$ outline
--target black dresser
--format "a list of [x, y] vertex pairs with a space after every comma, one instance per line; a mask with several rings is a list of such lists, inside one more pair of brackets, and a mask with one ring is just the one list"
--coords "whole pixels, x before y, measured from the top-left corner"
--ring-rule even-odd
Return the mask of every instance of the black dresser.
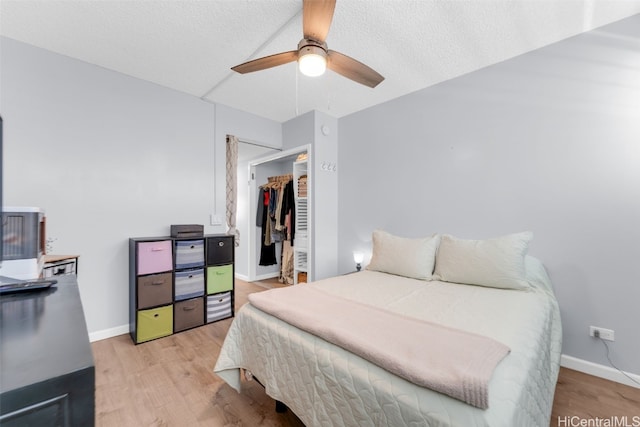
[[95, 381], [94, 361], [75, 275], [57, 276], [58, 284], [47, 290], [18, 294], [6, 294], [0, 297], [0, 423], [3, 427], [20, 426], [93, 426], [95, 415], [94, 393]]

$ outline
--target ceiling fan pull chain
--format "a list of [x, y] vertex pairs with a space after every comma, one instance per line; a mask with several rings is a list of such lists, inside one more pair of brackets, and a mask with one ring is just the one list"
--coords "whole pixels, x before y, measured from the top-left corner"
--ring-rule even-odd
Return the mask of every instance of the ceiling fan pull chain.
[[299, 115], [299, 72], [298, 67], [295, 67], [295, 114], [297, 118]]
[[331, 110], [331, 100], [333, 93], [332, 89], [333, 89], [332, 81], [333, 80], [328, 78], [324, 80], [327, 81], [327, 110], [330, 114]]

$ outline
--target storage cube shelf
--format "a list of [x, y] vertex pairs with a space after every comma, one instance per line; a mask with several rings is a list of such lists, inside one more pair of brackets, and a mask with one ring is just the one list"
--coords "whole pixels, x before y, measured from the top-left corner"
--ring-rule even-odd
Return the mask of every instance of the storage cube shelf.
[[130, 334], [133, 340], [137, 344], [163, 337], [212, 322], [228, 318], [234, 316], [234, 237], [225, 235], [205, 235], [200, 238], [153, 237], [149, 238], [129, 238], [130, 288]]

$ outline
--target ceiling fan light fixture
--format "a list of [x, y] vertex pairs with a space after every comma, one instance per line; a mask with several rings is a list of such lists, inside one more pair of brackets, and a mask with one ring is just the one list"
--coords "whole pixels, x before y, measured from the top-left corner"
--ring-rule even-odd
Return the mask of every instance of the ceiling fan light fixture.
[[301, 49], [300, 50], [298, 62], [300, 72], [305, 75], [311, 77], [316, 77], [322, 75], [326, 71], [327, 63], [327, 54], [325, 50], [318, 46], [306, 46]]
[[233, 67], [231, 69], [241, 74], [249, 73], [266, 69], [297, 61], [299, 70], [304, 75], [314, 77], [324, 74], [327, 68], [351, 80], [371, 88], [375, 87], [384, 80], [383, 76], [368, 66], [348, 56], [333, 50], [329, 50], [325, 40], [329, 30], [335, 9], [336, 0], [303, 0], [303, 38], [298, 42], [298, 49], [279, 53], [248, 61]]

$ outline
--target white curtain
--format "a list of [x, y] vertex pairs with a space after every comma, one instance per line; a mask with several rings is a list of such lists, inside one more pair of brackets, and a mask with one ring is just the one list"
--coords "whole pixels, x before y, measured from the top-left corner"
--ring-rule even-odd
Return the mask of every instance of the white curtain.
[[238, 246], [240, 241], [240, 235], [236, 227], [237, 195], [237, 172], [238, 150], [238, 137], [231, 135], [227, 135], [226, 144], [226, 220], [228, 227], [227, 234], [235, 236], [235, 246]]

